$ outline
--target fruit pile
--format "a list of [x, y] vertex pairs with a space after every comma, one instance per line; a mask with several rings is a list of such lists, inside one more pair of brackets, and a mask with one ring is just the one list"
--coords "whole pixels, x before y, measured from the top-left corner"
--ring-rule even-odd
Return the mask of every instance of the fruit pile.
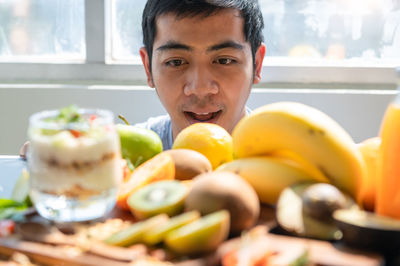
[[[163, 245], [175, 253], [185, 255], [202, 254], [213, 250], [230, 236], [237, 236], [253, 228], [259, 219], [261, 203], [276, 207], [276, 218], [281, 229], [298, 236], [329, 240], [341, 239], [342, 234], [334, 215], [340, 209], [361, 211], [360, 209], [373, 211], [376, 185], [376, 154], [379, 147], [379, 137], [356, 144], [348, 133], [328, 115], [310, 106], [293, 102], [277, 102], [260, 107], [241, 120], [230, 134], [218, 125], [205, 123], [194, 124], [181, 131], [176, 138], [172, 150], [162, 151], [151, 141], [153, 155], [141, 155], [139, 151], [147, 149], [122, 148], [126, 155], [133, 151], [129, 156], [131, 161], [141, 160], [134, 170], [128, 170], [118, 195], [117, 207], [130, 211], [139, 222], [126, 229], [109, 236], [105, 241], [109, 244], [127, 246], [137, 243], [144, 243], [150, 246]], [[120, 142], [123, 146], [130, 141]]]

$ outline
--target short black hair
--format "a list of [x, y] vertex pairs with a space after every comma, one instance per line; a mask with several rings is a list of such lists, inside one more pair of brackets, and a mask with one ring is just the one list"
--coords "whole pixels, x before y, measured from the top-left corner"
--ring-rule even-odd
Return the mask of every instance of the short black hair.
[[152, 51], [155, 37], [157, 33], [156, 30], [156, 19], [161, 15], [169, 13], [173, 13], [179, 18], [201, 15], [205, 17], [212, 15], [223, 9], [230, 8], [239, 10], [244, 20], [244, 30], [245, 40], [250, 43], [253, 61], [255, 60], [255, 53], [263, 41], [263, 36], [262, 31], [264, 24], [262, 14], [259, 5], [258, 0], [148, 0], [145, 6], [142, 17], [142, 23], [143, 43], [147, 52], [149, 57], [150, 68], [151, 70]]

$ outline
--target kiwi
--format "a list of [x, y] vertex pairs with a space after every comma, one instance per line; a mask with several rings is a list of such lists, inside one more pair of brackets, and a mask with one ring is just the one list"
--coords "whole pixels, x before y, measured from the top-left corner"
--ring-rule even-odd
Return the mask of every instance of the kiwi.
[[154, 229], [167, 222], [168, 222], [169, 218], [166, 214], [160, 214], [145, 221], [135, 223], [129, 227], [115, 233], [105, 239], [105, 243], [112, 245], [121, 246], [127, 246], [142, 242], [143, 235], [147, 232]]
[[168, 233], [178, 228], [196, 220], [200, 218], [200, 213], [197, 211], [189, 211], [191, 212], [186, 212], [179, 215], [173, 217], [166, 223], [165, 223], [158, 227], [146, 233], [143, 237], [144, 242], [149, 245], [154, 245], [159, 243], [162, 242]]
[[191, 179], [196, 176], [203, 173], [212, 171], [212, 166], [209, 160], [201, 153], [194, 150], [186, 149], [173, 149], [165, 151], [171, 155], [175, 164], [175, 179], [180, 180], [186, 180]]
[[230, 217], [229, 212], [225, 210], [221, 210], [207, 215], [168, 233], [165, 239], [166, 246], [174, 252], [184, 255], [195, 255], [208, 252], [215, 251], [220, 244], [227, 239], [229, 233]]
[[202, 215], [208, 214], [220, 210], [225, 209], [230, 212], [231, 222], [231, 233], [236, 234], [253, 226], [259, 217], [260, 207], [258, 196], [253, 188], [243, 179], [238, 175], [234, 173], [225, 171], [220, 171], [216, 172], [212, 172], [199, 175], [193, 180], [192, 187], [185, 201], [185, 208], [188, 210], [199, 210]]
[[188, 187], [177, 180], [166, 180], [152, 183], [147, 185], [133, 193], [128, 199], [127, 202], [130, 210], [137, 219], [144, 219], [162, 213], [172, 216], [179, 214], [183, 211], [184, 201], [188, 191]]

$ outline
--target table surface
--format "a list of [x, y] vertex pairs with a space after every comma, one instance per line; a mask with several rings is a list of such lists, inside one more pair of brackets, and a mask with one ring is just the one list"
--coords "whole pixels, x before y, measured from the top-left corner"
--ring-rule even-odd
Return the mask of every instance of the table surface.
[[[27, 166], [26, 161], [22, 159], [18, 156], [12, 156], [0, 155], [0, 198], [10, 198], [11, 194], [16, 181], [20, 175], [23, 168]], [[392, 265], [391, 263], [387, 265]]]

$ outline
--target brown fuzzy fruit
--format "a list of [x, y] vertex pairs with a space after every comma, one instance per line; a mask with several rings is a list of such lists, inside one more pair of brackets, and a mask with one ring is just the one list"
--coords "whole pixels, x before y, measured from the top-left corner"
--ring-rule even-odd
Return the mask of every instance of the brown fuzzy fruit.
[[191, 179], [196, 176], [203, 173], [211, 171], [212, 167], [210, 161], [201, 153], [194, 150], [186, 149], [173, 149], [165, 151], [165, 152], [171, 155], [174, 161], [175, 165], [175, 179], [180, 180], [186, 180]]
[[185, 208], [188, 210], [198, 210], [203, 215], [211, 213], [220, 210], [225, 209], [229, 211], [231, 218], [231, 232], [235, 234], [239, 233], [243, 230], [247, 229], [253, 226], [259, 217], [260, 209], [259, 199], [254, 189], [243, 179], [238, 175], [231, 172], [220, 171], [218, 172], [212, 172], [199, 175], [193, 181], [192, 188], [185, 200]]

